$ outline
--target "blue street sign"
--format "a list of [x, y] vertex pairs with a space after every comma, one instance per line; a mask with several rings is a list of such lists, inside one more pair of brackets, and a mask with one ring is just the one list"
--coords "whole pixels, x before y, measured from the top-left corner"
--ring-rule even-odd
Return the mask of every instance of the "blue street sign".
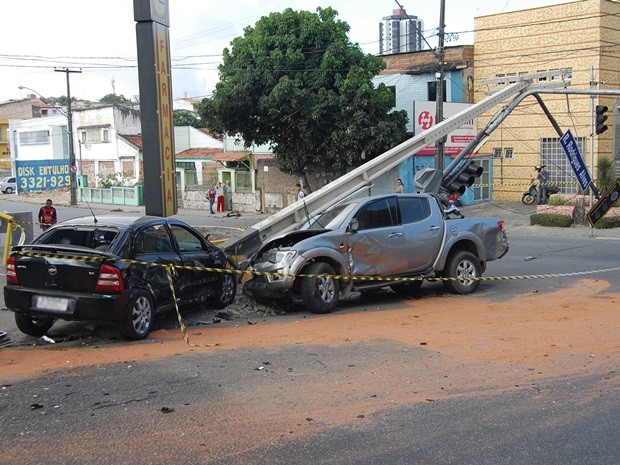
[[576, 142], [569, 129], [560, 139], [560, 144], [567, 157], [573, 171], [580, 185], [582, 190], [586, 190], [592, 181]]

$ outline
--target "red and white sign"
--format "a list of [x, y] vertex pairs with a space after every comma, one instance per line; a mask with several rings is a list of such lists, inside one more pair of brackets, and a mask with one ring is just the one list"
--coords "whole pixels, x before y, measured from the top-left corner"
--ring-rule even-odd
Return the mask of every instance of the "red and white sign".
[[431, 128], [433, 126], [434, 122], [434, 118], [430, 112], [426, 111], [421, 111], [423, 112], [420, 112], [417, 118], [418, 125], [422, 130], [426, 130]]
[[[458, 155], [461, 151], [475, 136], [477, 132], [476, 125], [476, 118], [468, 122], [448, 135], [445, 145], [445, 153], [448, 155]], [[436, 102], [422, 101], [414, 101], [413, 105], [414, 123], [414, 136], [433, 127], [435, 123], [436, 106]], [[444, 119], [451, 117], [471, 106], [471, 104], [445, 102], [443, 106]], [[417, 152], [417, 155], [435, 155], [435, 145], [432, 144]]]

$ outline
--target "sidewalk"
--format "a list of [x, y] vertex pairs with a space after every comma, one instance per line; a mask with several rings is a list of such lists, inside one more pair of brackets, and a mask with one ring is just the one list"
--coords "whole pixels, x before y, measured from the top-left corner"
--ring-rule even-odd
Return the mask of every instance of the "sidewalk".
[[496, 217], [505, 221], [508, 234], [512, 232], [517, 232], [534, 236], [553, 235], [565, 237], [595, 237], [616, 239], [620, 239], [620, 228], [606, 229], [595, 229], [582, 225], [573, 225], [567, 228], [553, 227], [547, 227], [536, 225], [532, 226], [530, 223], [530, 216], [536, 213], [536, 205], [525, 205], [521, 202], [499, 201], [491, 201], [469, 206], [460, 207], [465, 217], [478, 217], [485, 216]]
[[[519, 201], [490, 201], [468, 206], [461, 207], [461, 212], [467, 217], [496, 217], [504, 221], [508, 232], [521, 232], [533, 235], [550, 235], [552, 230], [555, 235], [579, 237], [595, 236], [599, 237], [620, 238], [620, 228], [608, 229], [592, 229], [588, 226], [574, 225], [568, 228], [554, 228], [530, 225], [530, 216], [536, 212], [536, 205], [525, 205]], [[48, 197], [53, 199], [55, 206], [70, 207], [70, 197], [68, 189], [62, 190], [24, 193], [18, 195], [4, 195], [1, 199], [42, 205]], [[237, 223], [243, 223], [245, 227], [257, 223], [271, 215], [259, 212], [247, 213], [243, 212], [238, 218], [224, 214], [209, 217], [221, 224], [229, 222], [237, 226]], [[96, 203], [90, 204], [90, 208], [97, 210], [107, 210], [111, 212], [121, 212], [145, 214], [144, 206], [128, 206]], [[181, 217], [192, 217], [206, 212], [202, 210], [179, 208], [177, 215]], [[84, 202], [78, 202], [78, 208], [89, 209], [89, 205]]]

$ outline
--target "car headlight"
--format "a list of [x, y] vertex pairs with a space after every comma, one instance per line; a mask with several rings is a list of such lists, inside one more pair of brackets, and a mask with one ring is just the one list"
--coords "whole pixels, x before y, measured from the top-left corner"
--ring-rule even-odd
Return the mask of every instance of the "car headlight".
[[272, 263], [277, 263], [281, 262], [285, 260], [290, 260], [295, 257], [296, 251], [291, 250], [287, 251], [279, 251], [273, 250], [268, 252], [268, 261]]

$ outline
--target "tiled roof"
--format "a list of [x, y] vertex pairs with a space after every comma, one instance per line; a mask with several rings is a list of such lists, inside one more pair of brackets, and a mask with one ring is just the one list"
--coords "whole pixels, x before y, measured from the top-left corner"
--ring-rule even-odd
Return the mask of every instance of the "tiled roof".
[[140, 134], [136, 135], [125, 135], [119, 134], [120, 137], [125, 139], [140, 150], [144, 149], [143, 148], [142, 143], [142, 137]]
[[176, 154], [176, 159], [209, 159], [221, 162], [234, 162], [242, 160], [248, 157], [251, 153], [247, 152], [238, 152], [226, 153], [223, 149], [217, 148], [190, 148]]

